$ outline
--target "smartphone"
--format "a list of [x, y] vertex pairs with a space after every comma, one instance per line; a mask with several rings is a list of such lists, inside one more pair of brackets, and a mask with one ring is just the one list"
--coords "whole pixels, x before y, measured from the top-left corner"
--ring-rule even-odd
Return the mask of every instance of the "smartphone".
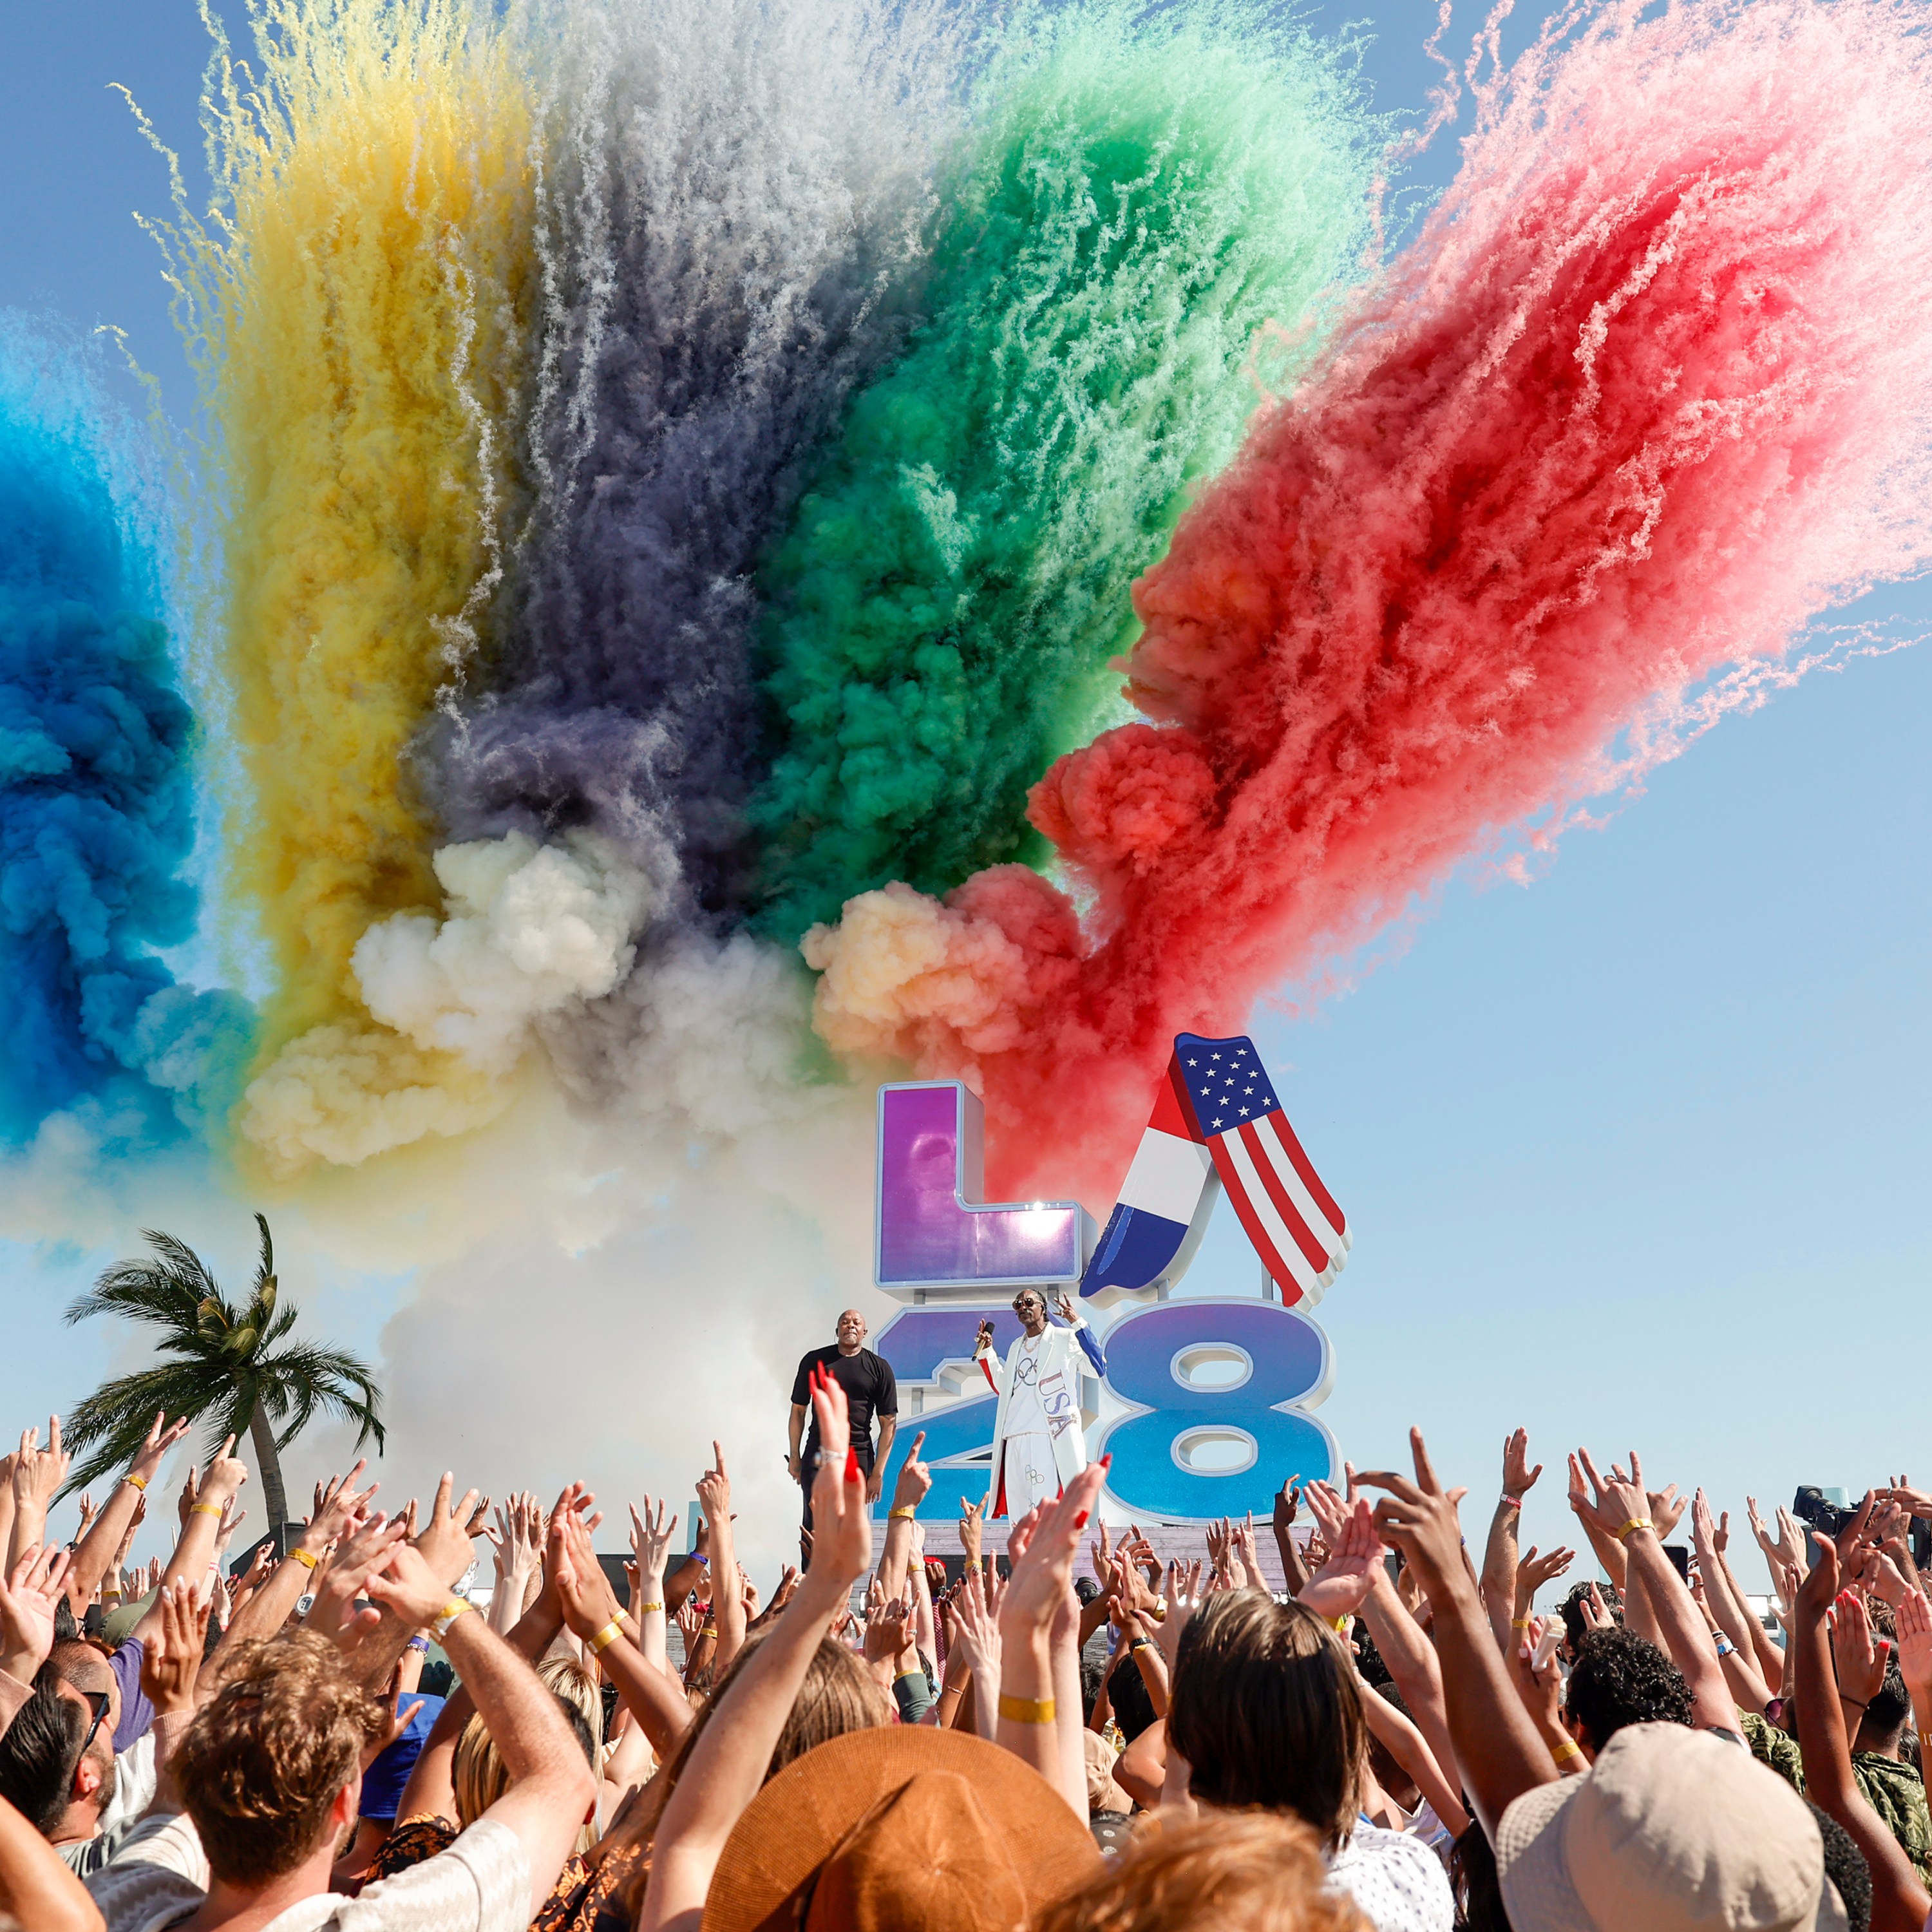
[[1565, 1627], [1561, 1618], [1552, 1618], [1539, 1638], [1532, 1656], [1531, 1666], [1533, 1672], [1540, 1675], [1547, 1666], [1564, 1634]]
[[1666, 1544], [1664, 1547], [1666, 1554], [1676, 1569], [1680, 1579], [1688, 1583], [1689, 1577], [1690, 1552], [1689, 1546], [1680, 1544]]

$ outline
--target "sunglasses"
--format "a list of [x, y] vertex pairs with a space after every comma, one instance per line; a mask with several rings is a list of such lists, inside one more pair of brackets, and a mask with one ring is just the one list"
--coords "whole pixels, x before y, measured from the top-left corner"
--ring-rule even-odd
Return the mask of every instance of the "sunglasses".
[[86, 1702], [92, 1712], [92, 1721], [83, 1740], [79, 1756], [84, 1760], [110, 1709], [111, 1700], [110, 1694], [106, 1692], [81, 1690], [79, 1694]]

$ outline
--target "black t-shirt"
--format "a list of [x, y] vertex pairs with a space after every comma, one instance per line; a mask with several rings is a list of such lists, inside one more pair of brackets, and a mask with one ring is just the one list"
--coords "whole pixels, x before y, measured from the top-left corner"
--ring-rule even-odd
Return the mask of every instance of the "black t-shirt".
[[[794, 1404], [810, 1407], [810, 1381], [814, 1367], [825, 1366], [842, 1387], [848, 1400], [852, 1442], [864, 1453], [871, 1445], [873, 1416], [896, 1417], [896, 1382], [891, 1367], [877, 1354], [863, 1347], [849, 1357], [842, 1354], [836, 1343], [807, 1353], [800, 1360], [790, 1399]], [[808, 1451], [818, 1446], [819, 1434], [815, 1410], [812, 1415], [806, 1445]]]

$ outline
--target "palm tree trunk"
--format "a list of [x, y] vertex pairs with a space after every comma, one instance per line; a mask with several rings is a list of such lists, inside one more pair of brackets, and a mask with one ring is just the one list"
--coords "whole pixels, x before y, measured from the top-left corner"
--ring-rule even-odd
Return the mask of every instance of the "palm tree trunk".
[[286, 1556], [286, 1504], [285, 1490], [272, 1429], [262, 1404], [258, 1400], [250, 1419], [250, 1432], [263, 1484], [264, 1499], [277, 1557]]

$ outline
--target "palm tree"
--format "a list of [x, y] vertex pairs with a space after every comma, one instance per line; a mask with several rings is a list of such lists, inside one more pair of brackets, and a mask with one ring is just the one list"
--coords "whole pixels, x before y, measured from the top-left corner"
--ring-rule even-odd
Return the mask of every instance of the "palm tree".
[[207, 1440], [212, 1448], [248, 1432], [254, 1444], [277, 1552], [283, 1554], [288, 1511], [279, 1456], [320, 1408], [359, 1423], [357, 1448], [373, 1436], [380, 1454], [385, 1439], [379, 1392], [368, 1366], [350, 1352], [286, 1338], [299, 1313], [294, 1301], [279, 1297], [269, 1224], [257, 1213], [261, 1256], [248, 1300], [238, 1307], [230, 1303], [199, 1256], [169, 1234], [144, 1229], [155, 1259], [117, 1262], [66, 1310], [69, 1325], [99, 1314], [120, 1315], [161, 1331], [159, 1365], [108, 1382], [77, 1406], [68, 1420], [67, 1442], [78, 1458], [67, 1487], [75, 1490], [128, 1463], [142, 1442], [157, 1412], [207, 1422]]

